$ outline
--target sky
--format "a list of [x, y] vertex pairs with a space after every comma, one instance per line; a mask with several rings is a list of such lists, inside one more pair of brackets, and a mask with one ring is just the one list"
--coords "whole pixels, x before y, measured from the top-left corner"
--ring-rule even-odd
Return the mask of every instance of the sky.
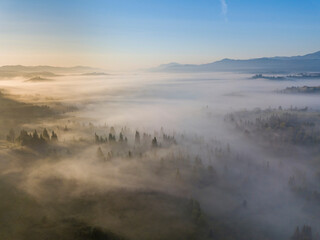
[[0, 65], [18, 64], [25, 65], [47, 65], [64, 66], [85, 65], [98, 67], [110, 70], [128, 70], [148, 68], [171, 62], [198, 64], [211, 62], [225, 58], [243, 59], [257, 57], [302, 55], [320, 50], [320, 0], [314, 0], [132, 0], [0, 0]]

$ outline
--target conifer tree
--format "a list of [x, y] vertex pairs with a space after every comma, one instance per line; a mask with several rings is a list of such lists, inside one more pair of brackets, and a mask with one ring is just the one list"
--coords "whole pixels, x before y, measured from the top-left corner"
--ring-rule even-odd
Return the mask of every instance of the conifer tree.
[[54, 142], [58, 141], [58, 139], [57, 134], [53, 131], [52, 130], [51, 141]]
[[98, 147], [97, 152], [97, 156], [99, 160], [105, 161], [106, 159], [101, 149], [101, 147]]
[[152, 147], [158, 147], [157, 139], [155, 136], [152, 141]]
[[135, 144], [140, 144], [140, 135], [138, 131], [136, 131], [135, 136]]
[[123, 135], [120, 131], [119, 140], [119, 142], [123, 142], [124, 140]]
[[44, 128], [42, 133], [42, 137], [47, 141], [50, 140], [50, 137], [46, 128]]

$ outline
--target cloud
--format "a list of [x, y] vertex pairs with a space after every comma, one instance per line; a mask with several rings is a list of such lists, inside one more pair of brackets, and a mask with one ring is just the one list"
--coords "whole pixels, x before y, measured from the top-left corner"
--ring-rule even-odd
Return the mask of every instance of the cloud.
[[226, 15], [228, 10], [228, 6], [226, 2], [226, 0], [220, 0], [221, 6], [221, 10], [223, 15], [225, 16]]

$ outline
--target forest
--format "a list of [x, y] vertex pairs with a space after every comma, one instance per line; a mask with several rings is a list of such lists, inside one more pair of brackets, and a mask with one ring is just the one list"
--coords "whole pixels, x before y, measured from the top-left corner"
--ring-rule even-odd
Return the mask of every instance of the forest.
[[[98, 122], [91, 118], [84, 118], [77, 115], [82, 109], [66, 103], [60, 104], [56, 102], [43, 105], [15, 100], [13, 95], [1, 93], [3, 113], [1, 117], [1, 148], [0, 189], [7, 194], [3, 194], [0, 202], [1, 217], [0, 235], [2, 239], [119, 239], [204, 239], [227, 240], [270, 239], [319, 240], [319, 214], [320, 192], [318, 183], [320, 179], [319, 150], [320, 140], [319, 136], [320, 112], [303, 107], [286, 107], [233, 111], [223, 115], [224, 133], [233, 135], [236, 141], [212, 136], [206, 138], [200, 134], [169, 129], [160, 126], [153, 129]], [[202, 108], [202, 112], [209, 123], [215, 120], [210, 108]], [[250, 149], [254, 144], [255, 150]]]

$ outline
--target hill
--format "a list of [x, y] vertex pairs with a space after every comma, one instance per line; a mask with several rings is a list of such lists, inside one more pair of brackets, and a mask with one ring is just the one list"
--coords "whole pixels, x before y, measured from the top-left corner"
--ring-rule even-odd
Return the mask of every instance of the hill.
[[52, 79], [44, 78], [43, 78], [39, 76], [31, 78], [25, 81], [28, 82], [41, 82], [50, 81], [54, 81]]
[[320, 86], [308, 86], [298, 87], [292, 86], [294, 87], [288, 87], [285, 89], [280, 91], [281, 93], [285, 93], [300, 94], [320, 94]]
[[154, 72], [233, 72], [256, 73], [286, 73], [309, 72], [320, 72], [320, 51], [302, 56], [284, 57], [258, 58], [242, 60], [229, 59], [225, 59], [218, 61], [206, 64], [195, 65], [189, 64], [183, 64], [173, 63], [161, 65], [158, 67], [148, 70]]
[[3, 79], [19, 77], [27, 78], [40, 77], [57, 77], [66, 74], [81, 74], [89, 72], [93, 72], [102, 71], [99, 69], [93, 68], [85, 66], [65, 67], [43, 66], [32, 66], [12, 65], [8, 65], [0, 67], [0, 79], [3, 78]]
[[88, 72], [90, 73], [86, 73], [80, 74], [83, 76], [104, 76], [109, 75], [109, 74], [102, 72]]

